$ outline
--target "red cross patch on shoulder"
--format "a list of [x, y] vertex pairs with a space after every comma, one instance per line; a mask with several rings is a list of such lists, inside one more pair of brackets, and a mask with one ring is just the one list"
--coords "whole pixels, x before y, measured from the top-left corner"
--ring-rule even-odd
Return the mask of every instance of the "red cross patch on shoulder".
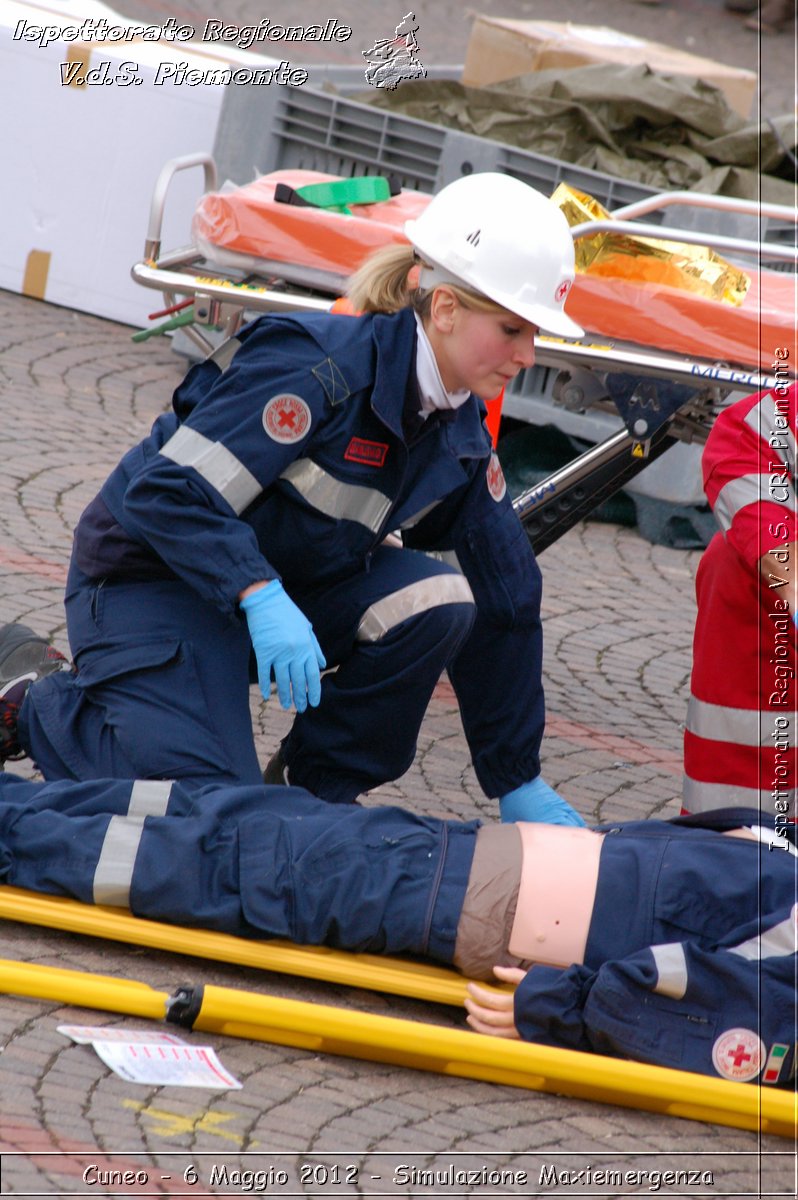
[[269, 437], [280, 443], [290, 443], [298, 441], [307, 433], [311, 423], [311, 413], [308, 405], [302, 398], [294, 394], [286, 393], [273, 396], [265, 406], [262, 419], [265, 431]]
[[746, 1082], [755, 1078], [761, 1070], [765, 1059], [765, 1045], [754, 1031], [744, 1028], [735, 1028], [726, 1031], [717, 1038], [712, 1048], [712, 1061], [716, 1070], [722, 1077], [740, 1082]]
[[344, 455], [346, 460], [377, 467], [383, 467], [389, 447], [387, 444], [352, 436]]
[[497, 455], [493, 451], [488, 465], [486, 475], [487, 486], [491, 496], [497, 502], [503, 499], [507, 489], [504, 475]]

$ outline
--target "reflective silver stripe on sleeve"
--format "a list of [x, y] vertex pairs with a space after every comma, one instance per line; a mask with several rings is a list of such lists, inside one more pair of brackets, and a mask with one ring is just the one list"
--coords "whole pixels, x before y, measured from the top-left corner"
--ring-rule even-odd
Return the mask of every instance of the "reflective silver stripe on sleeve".
[[798, 952], [798, 903], [792, 909], [788, 918], [765, 931], [760, 935], [729, 949], [730, 952], [750, 961], [759, 961], [764, 959], [794, 955]]
[[138, 780], [133, 783], [127, 817], [142, 819], [147, 816], [162, 816], [166, 814], [169, 799], [173, 783], [172, 781], [147, 780]]
[[469, 584], [462, 575], [444, 574], [418, 581], [379, 600], [364, 613], [357, 630], [357, 641], [362, 642], [375, 642], [405, 620], [436, 607], [453, 603], [475, 603]]
[[389, 497], [377, 490], [338, 480], [308, 458], [294, 460], [282, 473], [280, 478], [290, 483], [309, 505], [328, 516], [338, 519], [350, 520], [364, 526], [373, 532], [378, 532], [393, 504]]
[[235, 354], [241, 345], [241, 341], [236, 337], [230, 337], [224, 341], [208, 356], [208, 360], [215, 363], [222, 373], [224, 372], [230, 364]]
[[668, 996], [674, 999], [682, 999], [686, 992], [688, 983], [688, 977], [686, 959], [682, 945], [678, 943], [653, 945], [650, 948], [658, 974], [657, 982], [654, 988], [655, 993]]
[[[767, 444], [771, 457], [781, 459], [790, 470], [794, 469], [796, 458], [796, 445], [794, 437], [789, 427], [789, 412], [779, 411], [772, 394], [767, 394], [746, 414], [745, 421]], [[781, 405], [788, 410], [789, 405]]]
[[[731, 743], [742, 746], [772, 745], [777, 732], [776, 741], [794, 745], [796, 723], [793, 714], [786, 710], [783, 714], [768, 710], [764, 711], [733, 708], [702, 701], [691, 695], [688, 704], [686, 727], [691, 734], [707, 740]], [[774, 719], [777, 715], [779, 719], [778, 730], [774, 725]]]
[[730, 481], [720, 490], [713, 506], [715, 516], [724, 532], [729, 529], [736, 514], [743, 508], [769, 499], [769, 475], [750, 474]]
[[96, 868], [93, 883], [94, 904], [128, 908], [130, 891], [135, 861], [144, 827], [144, 819], [114, 816], [110, 820]]
[[262, 491], [260, 484], [245, 466], [225, 447], [219, 442], [213, 442], [197, 431], [184, 425], [179, 428], [160, 450], [162, 455], [180, 465], [191, 467], [223, 497], [236, 514], [240, 514]]
[[[686, 775], [683, 781], [683, 806], [688, 813], [705, 812], [724, 807], [759, 808], [772, 812], [774, 800], [772, 788], [751, 788], [738, 785], [701, 782]], [[789, 813], [796, 816], [796, 794], [794, 789], [786, 789], [778, 792], [778, 798], [787, 801], [789, 808]]]

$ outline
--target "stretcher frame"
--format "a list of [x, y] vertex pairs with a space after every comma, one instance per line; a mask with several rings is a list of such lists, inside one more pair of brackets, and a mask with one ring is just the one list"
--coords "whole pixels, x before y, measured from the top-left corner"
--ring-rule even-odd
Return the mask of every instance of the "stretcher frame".
[[[776, 377], [743, 364], [721, 363], [586, 334], [578, 343], [540, 334], [535, 340], [536, 363], [559, 370], [562, 380], [588, 381], [586, 408], [596, 407], [619, 411], [625, 426], [516, 498], [513, 503], [534, 551], [538, 554], [617, 491], [677, 442], [705, 441], [717, 411], [740, 396], [775, 387]], [[143, 259], [132, 267], [132, 278], [145, 287], [159, 290], [169, 311], [181, 303], [180, 298], [192, 297], [195, 324], [184, 332], [205, 355], [215, 348], [200, 327], [204, 325], [222, 329], [224, 337], [235, 335], [246, 313], [329, 311], [334, 300], [286, 284], [279, 289], [261, 281], [250, 282], [204, 274], [208, 269], [193, 246], [162, 254], [161, 231], [168, 188], [176, 172], [201, 166], [206, 192], [216, 189], [216, 163], [205, 153], [173, 160], [165, 165], [156, 184], [151, 205]], [[701, 231], [639, 223], [636, 219], [677, 205], [796, 223], [798, 212], [786, 207], [690, 192], [664, 192], [616, 209], [607, 220], [586, 222], [571, 228], [574, 239], [608, 231], [710, 246], [724, 252], [798, 264], [798, 249], [794, 246], [722, 236]], [[621, 406], [604, 389], [605, 379], [612, 375], [634, 379], [638, 385]], [[290, 273], [285, 264], [264, 262], [264, 272]], [[787, 373], [794, 376], [796, 363], [789, 363]]]
[[[170, 160], [161, 170], [153, 192], [142, 259], [131, 267], [131, 276], [140, 286], [161, 291], [167, 309], [173, 306], [181, 296], [194, 298], [197, 325], [222, 326], [225, 337], [235, 334], [246, 312], [327, 312], [335, 299], [320, 297], [303, 290], [282, 290], [257, 282], [250, 284], [205, 263], [196, 248], [189, 245], [164, 254], [161, 239], [167, 194], [174, 176], [183, 170], [202, 167], [205, 193], [217, 189], [216, 165], [210, 154], [198, 153]], [[659, 193], [615, 210], [606, 221], [589, 221], [571, 228], [574, 240], [601, 232], [629, 233], [636, 236], [670, 239], [746, 256], [781, 260], [798, 269], [798, 247], [725, 236], [699, 230], [641, 224], [636, 218], [673, 207], [686, 206], [722, 213], [798, 222], [798, 213], [788, 207], [685, 191]], [[770, 376], [762, 372], [661, 351], [650, 353], [644, 346], [567, 341], [542, 335], [536, 341], [536, 361], [555, 367], [577, 362], [607, 370], [627, 370], [681, 382], [695, 382], [696, 374], [711, 374], [712, 381], [752, 393], [773, 384]], [[290, 268], [285, 263], [263, 262], [263, 274], [280, 274], [290, 283]], [[186, 331], [204, 353], [210, 353], [215, 345], [195, 328]]]
[[0, 959], [0, 992], [165, 1021], [198, 1031], [295, 1047], [308, 1051], [363, 1059], [532, 1090], [552, 1093], [791, 1138], [795, 1138], [797, 1096], [692, 1073], [580, 1052], [558, 1049], [402, 1019], [222, 987], [182, 985], [169, 995], [140, 982]]

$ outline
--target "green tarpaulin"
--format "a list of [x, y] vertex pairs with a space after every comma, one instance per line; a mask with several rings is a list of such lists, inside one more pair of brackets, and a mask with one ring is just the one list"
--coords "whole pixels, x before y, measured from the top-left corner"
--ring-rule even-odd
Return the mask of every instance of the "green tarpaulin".
[[658, 74], [644, 65], [600, 65], [535, 72], [485, 88], [466, 87], [454, 81], [407, 81], [393, 91], [372, 89], [357, 99], [431, 123], [477, 135], [661, 190], [686, 189], [789, 205], [796, 203], [794, 152], [796, 141], [794, 116], [789, 114], [764, 124], [748, 123], [729, 107], [722, 92], [698, 79]]

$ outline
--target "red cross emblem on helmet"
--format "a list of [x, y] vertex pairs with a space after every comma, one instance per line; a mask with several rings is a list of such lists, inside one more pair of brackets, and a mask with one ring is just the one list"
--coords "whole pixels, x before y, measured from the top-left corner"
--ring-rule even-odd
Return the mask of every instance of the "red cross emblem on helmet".
[[558, 286], [555, 292], [555, 300], [558, 304], [563, 303], [572, 285], [572, 281], [568, 279], [564, 279]]
[[309, 429], [311, 421], [310, 409], [305, 401], [297, 395], [287, 393], [274, 396], [266, 404], [263, 414], [263, 426], [269, 437], [280, 443], [291, 443], [300, 440]]

